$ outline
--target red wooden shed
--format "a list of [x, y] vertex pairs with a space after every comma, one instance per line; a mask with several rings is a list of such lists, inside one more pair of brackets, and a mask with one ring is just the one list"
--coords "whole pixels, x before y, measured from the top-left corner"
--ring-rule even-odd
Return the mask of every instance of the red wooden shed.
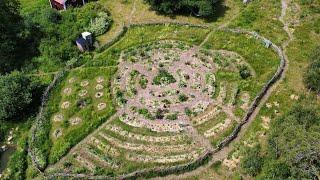
[[79, 6], [83, 6], [85, 4], [85, 0], [49, 0], [51, 7], [56, 9], [59, 10], [65, 10], [70, 6], [75, 7]]

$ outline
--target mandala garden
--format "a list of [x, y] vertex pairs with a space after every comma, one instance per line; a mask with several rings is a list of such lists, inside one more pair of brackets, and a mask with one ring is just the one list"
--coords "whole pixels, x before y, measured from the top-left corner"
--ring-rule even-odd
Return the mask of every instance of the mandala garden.
[[[99, 57], [100, 63], [96, 59], [83, 67], [70, 69], [51, 95], [46, 109], [50, 122], [50, 129], [49, 138], [51, 145], [47, 152], [48, 165], [44, 165], [46, 174], [54, 176], [71, 176], [84, 175], [92, 177], [96, 176], [117, 177], [136, 172], [162, 168], [171, 168], [190, 164], [205, 156], [211, 150], [227, 137], [242, 120], [258, 92], [270, 75], [255, 62], [255, 58], [245, 53], [248, 60], [230, 48], [219, 48], [219, 43], [216, 48], [212, 48], [210, 44], [215, 41], [213, 36], [203, 48], [196, 42], [173, 38], [163, 38], [137, 43], [128, 43], [131, 34], [140, 28], [133, 28], [132, 32], [128, 31], [125, 37], [105, 52], [113, 54], [102, 57], [112, 57], [116, 63], [109, 64], [109, 60]], [[253, 39], [248, 39], [253, 42], [263, 50], [263, 45]], [[273, 61], [269, 67], [273, 69]], [[100, 65], [105, 62], [110, 65]], [[123, 47], [123, 43], [130, 44]]]

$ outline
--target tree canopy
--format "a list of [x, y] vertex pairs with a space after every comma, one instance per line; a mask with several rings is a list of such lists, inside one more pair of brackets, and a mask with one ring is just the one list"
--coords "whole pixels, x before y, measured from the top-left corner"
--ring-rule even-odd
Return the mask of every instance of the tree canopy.
[[175, 13], [190, 13], [193, 15], [203, 17], [209, 17], [214, 15], [216, 11], [216, 6], [218, 1], [220, 0], [146, 0], [146, 2], [150, 4], [152, 9], [153, 9], [161, 13], [171, 15]]
[[14, 62], [13, 61], [17, 58], [17, 54], [16, 52], [19, 46], [19, 42], [21, 41], [21, 37], [20, 36], [23, 30], [23, 22], [21, 17], [19, 13], [19, 5], [18, 1], [14, 0], [1, 0], [0, 3], [0, 15], [1, 19], [0, 24], [0, 59], [0, 72], [4, 72], [5, 71], [12, 66]]
[[268, 156], [269, 162], [266, 163], [262, 173], [265, 179], [276, 177], [282, 179], [291, 177], [295, 179], [315, 179], [319, 178], [320, 166], [320, 114], [316, 105], [312, 105], [312, 101], [308, 97], [308, 101], [302, 102], [294, 106], [290, 111], [274, 121], [271, 125], [271, 129], [268, 141]]
[[16, 71], [9, 74], [8, 74], [4, 76], [0, 76], [0, 120], [11, 120], [16, 118], [20, 115], [25, 113], [24, 112], [32, 102], [32, 91], [33, 87], [30, 79], [26, 77], [21, 73]]

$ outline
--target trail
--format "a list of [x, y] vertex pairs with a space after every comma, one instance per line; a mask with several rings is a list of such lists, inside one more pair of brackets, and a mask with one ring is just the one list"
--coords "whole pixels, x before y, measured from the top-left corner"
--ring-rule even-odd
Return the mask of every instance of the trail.
[[132, 20], [135, 12], [136, 12], [136, 1], [138, 0], [134, 0], [133, 7], [130, 13], [129, 20], [129, 24], [132, 24]]

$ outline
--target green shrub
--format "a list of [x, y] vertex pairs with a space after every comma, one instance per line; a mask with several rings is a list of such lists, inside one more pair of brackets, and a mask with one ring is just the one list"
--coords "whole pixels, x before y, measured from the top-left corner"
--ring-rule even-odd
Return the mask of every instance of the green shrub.
[[98, 36], [104, 34], [109, 28], [111, 24], [111, 20], [109, 16], [106, 12], [99, 12], [97, 16], [90, 24], [88, 31], [91, 32], [96, 36]]
[[158, 85], [167, 85], [173, 83], [177, 82], [176, 81], [174, 77], [170, 73], [165, 70], [160, 70], [157, 76], [155, 78], [154, 76], [153, 83], [153, 84]]
[[242, 79], [246, 79], [250, 77], [251, 75], [250, 70], [247, 66], [243, 65], [239, 67], [239, 72], [240, 76]]
[[247, 174], [252, 175], [250, 176], [255, 176], [259, 174], [263, 166], [263, 159], [260, 153], [260, 146], [256, 146], [251, 149], [248, 149], [244, 158], [243, 158], [241, 162], [241, 166]]
[[180, 102], [184, 102], [188, 100], [188, 96], [187, 96], [184, 94], [180, 94], [178, 98]]
[[151, 5], [151, 8], [165, 14], [169, 14], [172, 15], [176, 13], [185, 13], [189, 14], [192, 13], [193, 15], [205, 17], [211, 16], [215, 15], [217, 3], [220, 0], [187, 0], [189, 1], [183, 0], [161, 0], [163, 1], [155, 0], [144, 0], [147, 2]]
[[316, 92], [316, 93], [320, 93], [320, 46], [318, 47], [317, 47], [311, 59], [311, 62], [306, 71], [304, 75], [304, 82], [306, 87]]

